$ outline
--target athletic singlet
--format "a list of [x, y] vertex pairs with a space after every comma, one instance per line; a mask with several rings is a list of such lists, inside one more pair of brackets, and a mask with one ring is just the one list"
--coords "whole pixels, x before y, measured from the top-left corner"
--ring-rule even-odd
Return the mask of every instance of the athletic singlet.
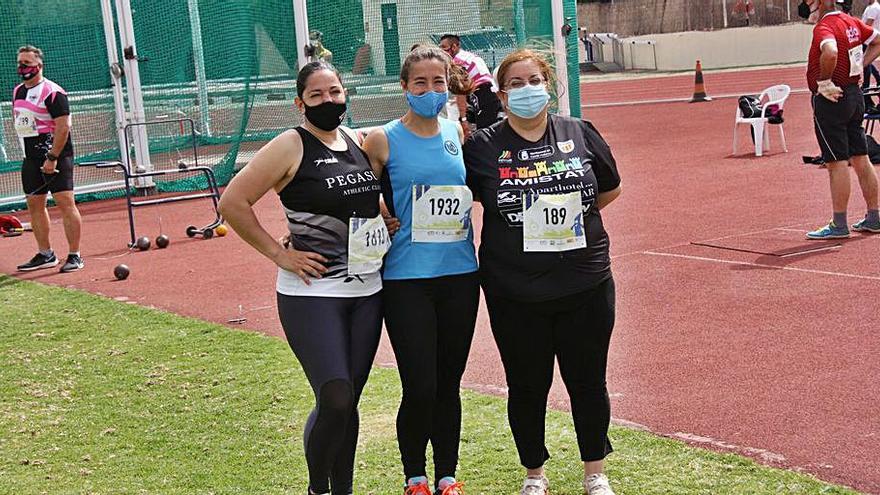
[[438, 135], [426, 138], [415, 135], [398, 119], [383, 126], [389, 148], [389, 154], [382, 177], [383, 196], [391, 214], [400, 220], [400, 230], [393, 236], [391, 248], [385, 259], [383, 278], [390, 280], [434, 278], [441, 276], [471, 273], [477, 270], [477, 265], [473, 242], [472, 228], [468, 225], [467, 239], [446, 243], [412, 242], [412, 226], [413, 188], [420, 185], [435, 186], [447, 185], [465, 186], [465, 169], [461, 151], [457, 124], [442, 118], [439, 121], [441, 130]]
[[379, 202], [380, 186], [363, 151], [343, 130], [339, 130], [348, 147], [346, 151], [333, 151], [316, 137], [301, 127], [295, 127], [303, 142], [303, 156], [298, 170], [293, 179], [278, 193], [285, 210], [293, 249], [315, 252], [329, 259], [325, 266], [329, 269], [320, 279], [311, 279], [311, 285], [306, 285], [296, 274], [279, 268], [276, 290], [281, 294], [294, 296], [353, 297], [368, 296], [381, 290], [381, 276], [379, 272], [353, 276], [348, 276], [348, 243], [349, 219], [353, 217], [373, 218], [379, 214]]
[[[62, 87], [44, 77], [41, 82], [28, 89], [23, 83], [16, 86], [13, 91], [13, 124], [20, 141], [26, 159], [43, 160], [53, 146], [55, 126], [55, 118], [70, 115], [69, 102], [65, 91]], [[72, 137], [70, 133], [60, 157], [73, 156]]]

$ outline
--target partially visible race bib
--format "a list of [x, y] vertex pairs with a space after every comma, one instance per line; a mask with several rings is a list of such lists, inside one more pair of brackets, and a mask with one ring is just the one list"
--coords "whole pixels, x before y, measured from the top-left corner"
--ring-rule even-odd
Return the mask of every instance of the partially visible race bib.
[[852, 77], [857, 76], [861, 76], [863, 73], [863, 52], [861, 46], [857, 46], [849, 49], [849, 54], [850, 70], [849, 75]]
[[471, 191], [465, 186], [413, 185], [412, 202], [412, 231], [411, 238], [412, 242], [421, 242], [442, 243], [466, 240], [470, 230], [471, 222], [470, 218], [473, 200]]
[[540, 194], [526, 190], [523, 194], [523, 248], [525, 252], [557, 252], [578, 249], [586, 247], [586, 239], [583, 223], [583, 211], [581, 201], [581, 192], [575, 192], [560, 194]]
[[374, 218], [361, 218], [353, 217], [349, 219], [348, 256], [348, 275], [363, 275], [377, 272], [381, 268], [384, 256], [390, 247], [391, 240], [382, 216], [378, 215]]
[[38, 136], [36, 116], [31, 111], [22, 109], [14, 111], [14, 128], [19, 138], [23, 138], [34, 137]]

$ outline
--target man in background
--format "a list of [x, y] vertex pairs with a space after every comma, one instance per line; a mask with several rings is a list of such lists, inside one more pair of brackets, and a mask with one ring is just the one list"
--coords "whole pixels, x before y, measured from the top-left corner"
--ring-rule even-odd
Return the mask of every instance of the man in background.
[[43, 52], [38, 48], [28, 45], [20, 48], [18, 52], [18, 73], [23, 82], [14, 88], [13, 107], [14, 127], [23, 147], [22, 183], [33, 230], [39, 251], [31, 260], [16, 267], [23, 272], [56, 266], [59, 262], [49, 243], [50, 219], [47, 207], [47, 194], [51, 192], [54, 200], [62, 215], [64, 229], [69, 246], [69, 254], [60, 271], [65, 272], [77, 271], [85, 266], [80, 254], [81, 218], [74, 199], [73, 162], [73, 147], [70, 135], [70, 110], [66, 92], [57, 84], [43, 77]]
[[[452, 34], [443, 34], [439, 47], [452, 57], [454, 63], [464, 68], [473, 84], [474, 89], [470, 96], [471, 105], [473, 109], [474, 123], [477, 129], [489, 127], [500, 119], [501, 104], [496, 93], [497, 86], [487, 65], [482, 58], [461, 48], [461, 41], [458, 35]], [[460, 120], [464, 122], [465, 118], [461, 115]]]

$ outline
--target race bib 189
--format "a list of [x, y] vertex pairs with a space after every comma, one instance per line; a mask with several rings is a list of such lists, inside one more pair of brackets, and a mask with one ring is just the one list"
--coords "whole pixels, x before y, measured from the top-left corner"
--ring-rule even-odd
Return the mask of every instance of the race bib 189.
[[14, 114], [14, 127], [18, 137], [23, 138], [34, 137], [39, 135], [37, 128], [37, 123], [35, 115], [31, 112], [27, 110], [16, 110]]
[[381, 268], [383, 259], [391, 244], [391, 240], [382, 216], [378, 215], [374, 218], [350, 218], [349, 223], [348, 252], [348, 275], [362, 275], [376, 272]]
[[586, 239], [583, 223], [583, 212], [580, 192], [574, 192], [562, 194], [541, 194], [531, 191], [525, 191], [523, 195], [523, 248], [525, 252], [555, 252], [572, 250], [586, 247]]
[[426, 242], [441, 243], [467, 240], [471, 225], [472, 192], [465, 186], [414, 185], [412, 196], [412, 242]]

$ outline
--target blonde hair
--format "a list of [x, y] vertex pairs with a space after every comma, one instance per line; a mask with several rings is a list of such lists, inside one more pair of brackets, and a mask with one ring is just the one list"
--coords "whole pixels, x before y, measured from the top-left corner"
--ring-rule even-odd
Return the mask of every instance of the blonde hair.
[[469, 76], [466, 69], [455, 63], [450, 64], [449, 72], [448, 85], [450, 93], [457, 95], [468, 95], [475, 90], [473, 81]]

